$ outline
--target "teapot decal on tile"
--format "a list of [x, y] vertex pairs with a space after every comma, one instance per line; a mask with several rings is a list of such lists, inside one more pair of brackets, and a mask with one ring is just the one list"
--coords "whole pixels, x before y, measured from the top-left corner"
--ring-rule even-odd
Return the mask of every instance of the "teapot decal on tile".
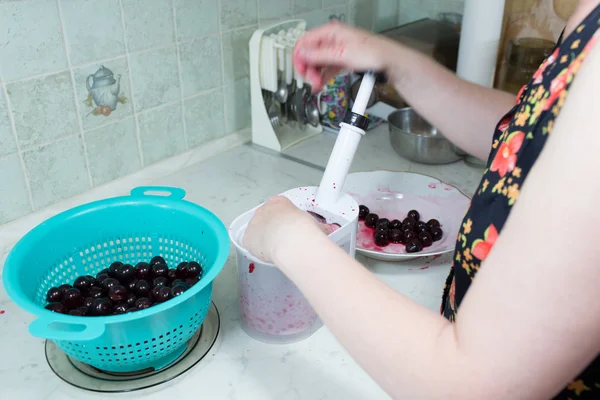
[[86, 87], [88, 92], [88, 96], [85, 102], [86, 106], [94, 108], [90, 113], [95, 116], [103, 115], [107, 117], [116, 109], [118, 104], [125, 104], [127, 100], [124, 96], [120, 95], [121, 89], [120, 83], [121, 77], [119, 74], [116, 79], [112, 71], [102, 65], [95, 73], [88, 76], [86, 80]]

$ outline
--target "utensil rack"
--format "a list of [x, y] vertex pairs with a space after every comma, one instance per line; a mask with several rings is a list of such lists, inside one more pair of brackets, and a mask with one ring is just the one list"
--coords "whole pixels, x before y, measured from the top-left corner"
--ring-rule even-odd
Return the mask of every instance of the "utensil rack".
[[[280, 152], [323, 131], [322, 125], [313, 126], [296, 118], [285, 120], [280, 124], [272, 123], [272, 118], [269, 114], [269, 109], [273, 103], [272, 97], [277, 90], [280, 81], [278, 74], [278, 49], [281, 45], [277, 43], [277, 36], [284, 36], [287, 44], [285, 52], [286, 56], [290, 56], [295, 42], [306, 30], [306, 21], [298, 19], [278, 23], [264, 29], [259, 29], [255, 31], [249, 43], [252, 126], [252, 142], [263, 147]], [[292, 85], [288, 85], [289, 98], [296, 91], [304, 87], [304, 81], [293, 71]], [[297, 114], [288, 112], [288, 116]], [[281, 78], [285, 79], [285, 72]], [[310, 94], [310, 88], [306, 89]], [[289, 63], [285, 68], [289, 68]], [[289, 76], [290, 71], [286, 71]], [[285, 107], [290, 107], [286, 103]]]

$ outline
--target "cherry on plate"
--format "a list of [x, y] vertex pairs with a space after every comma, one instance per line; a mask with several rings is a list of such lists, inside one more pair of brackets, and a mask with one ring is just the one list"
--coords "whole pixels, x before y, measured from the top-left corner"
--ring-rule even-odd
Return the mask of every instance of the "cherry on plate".
[[391, 229], [389, 233], [389, 239], [391, 243], [402, 243], [403, 241], [403, 233], [398, 229]]
[[359, 220], [364, 220], [370, 212], [369, 208], [367, 206], [363, 205], [359, 205]]
[[425, 222], [421, 221], [419, 221], [416, 226], [415, 229], [417, 233], [428, 232], [429, 232], [429, 228]]
[[434, 227], [439, 227], [441, 226], [440, 222], [436, 219], [430, 219], [427, 223], [427, 224], [430, 229]]
[[377, 233], [374, 240], [376, 245], [380, 247], [384, 247], [388, 245], [390, 241], [389, 240], [389, 236], [387, 232], [382, 231]]
[[443, 236], [443, 232], [441, 228], [437, 227], [433, 227], [430, 231], [434, 242], [439, 241], [441, 240]]
[[383, 227], [387, 229], [388, 228], [390, 223], [389, 219], [385, 218], [380, 218], [377, 222], [376, 227]]
[[409, 253], [416, 253], [422, 251], [423, 248], [421, 243], [418, 239], [414, 238], [408, 241], [407, 240], [406, 248], [406, 252]]
[[408, 213], [407, 217], [414, 219], [412, 220], [419, 221], [420, 219], [420, 213], [416, 210], [410, 210]]
[[404, 232], [404, 239], [405, 243], [407, 243], [413, 239], [417, 239], [418, 237], [417, 233], [416, 233], [412, 231], [406, 231], [408, 232]]
[[433, 240], [432, 235], [428, 232], [421, 232], [418, 237], [423, 246], [424, 247], [428, 247], [432, 245], [433, 244]]
[[401, 232], [404, 233], [410, 232], [414, 232], [414, 226], [413, 226], [410, 224], [403, 224], [401, 228], [400, 229]]
[[390, 222], [389, 227], [391, 229], [400, 229], [402, 226], [402, 222], [396, 219], [395, 219]]
[[378, 215], [373, 213], [369, 213], [365, 220], [365, 225], [372, 228], [375, 228], [379, 219]]
[[413, 228], [417, 225], [417, 221], [415, 219], [408, 217], [402, 221], [403, 223], [403, 225], [407, 225], [407, 224], [412, 226]]

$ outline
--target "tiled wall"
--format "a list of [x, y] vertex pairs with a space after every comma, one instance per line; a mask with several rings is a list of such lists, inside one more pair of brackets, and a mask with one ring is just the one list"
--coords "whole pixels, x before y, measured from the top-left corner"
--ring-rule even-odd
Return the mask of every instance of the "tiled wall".
[[18, 1], [0, 0], [0, 225], [61, 200], [75, 195], [207, 142], [250, 126], [248, 66], [248, 41], [253, 31], [261, 24], [292, 17], [305, 18], [311, 27], [326, 22], [330, 14], [349, 14], [348, 0], [24, 0]]

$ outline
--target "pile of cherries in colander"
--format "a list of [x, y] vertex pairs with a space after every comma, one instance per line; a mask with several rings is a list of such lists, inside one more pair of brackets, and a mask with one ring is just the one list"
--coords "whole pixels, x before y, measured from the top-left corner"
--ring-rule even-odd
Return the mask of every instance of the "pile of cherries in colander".
[[47, 293], [46, 298], [48, 303], [45, 308], [54, 312], [76, 316], [103, 316], [123, 314], [146, 309], [156, 304], [162, 303], [181, 295], [201, 279], [203, 271], [201, 266], [197, 261], [183, 262], [173, 269], [169, 269], [163, 257], [155, 256], [149, 263], [141, 262], [134, 266], [120, 262], [113, 262], [109, 268], [102, 270], [95, 276], [80, 276], [72, 283], [50, 288]]
[[435, 219], [431, 219], [427, 222], [421, 221], [420, 213], [416, 210], [409, 211], [405, 219], [401, 221], [398, 219], [390, 220], [387, 218], [380, 218], [376, 213], [371, 213], [368, 207], [364, 205], [360, 205], [359, 212], [359, 220], [364, 221], [365, 226], [373, 229], [374, 241], [377, 246], [382, 247], [386, 247], [391, 243], [404, 244], [407, 253], [414, 253], [422, 251], [425, 248], [431, 246], [434, 242], [442, 239], [443, 233], [439, 221]]

